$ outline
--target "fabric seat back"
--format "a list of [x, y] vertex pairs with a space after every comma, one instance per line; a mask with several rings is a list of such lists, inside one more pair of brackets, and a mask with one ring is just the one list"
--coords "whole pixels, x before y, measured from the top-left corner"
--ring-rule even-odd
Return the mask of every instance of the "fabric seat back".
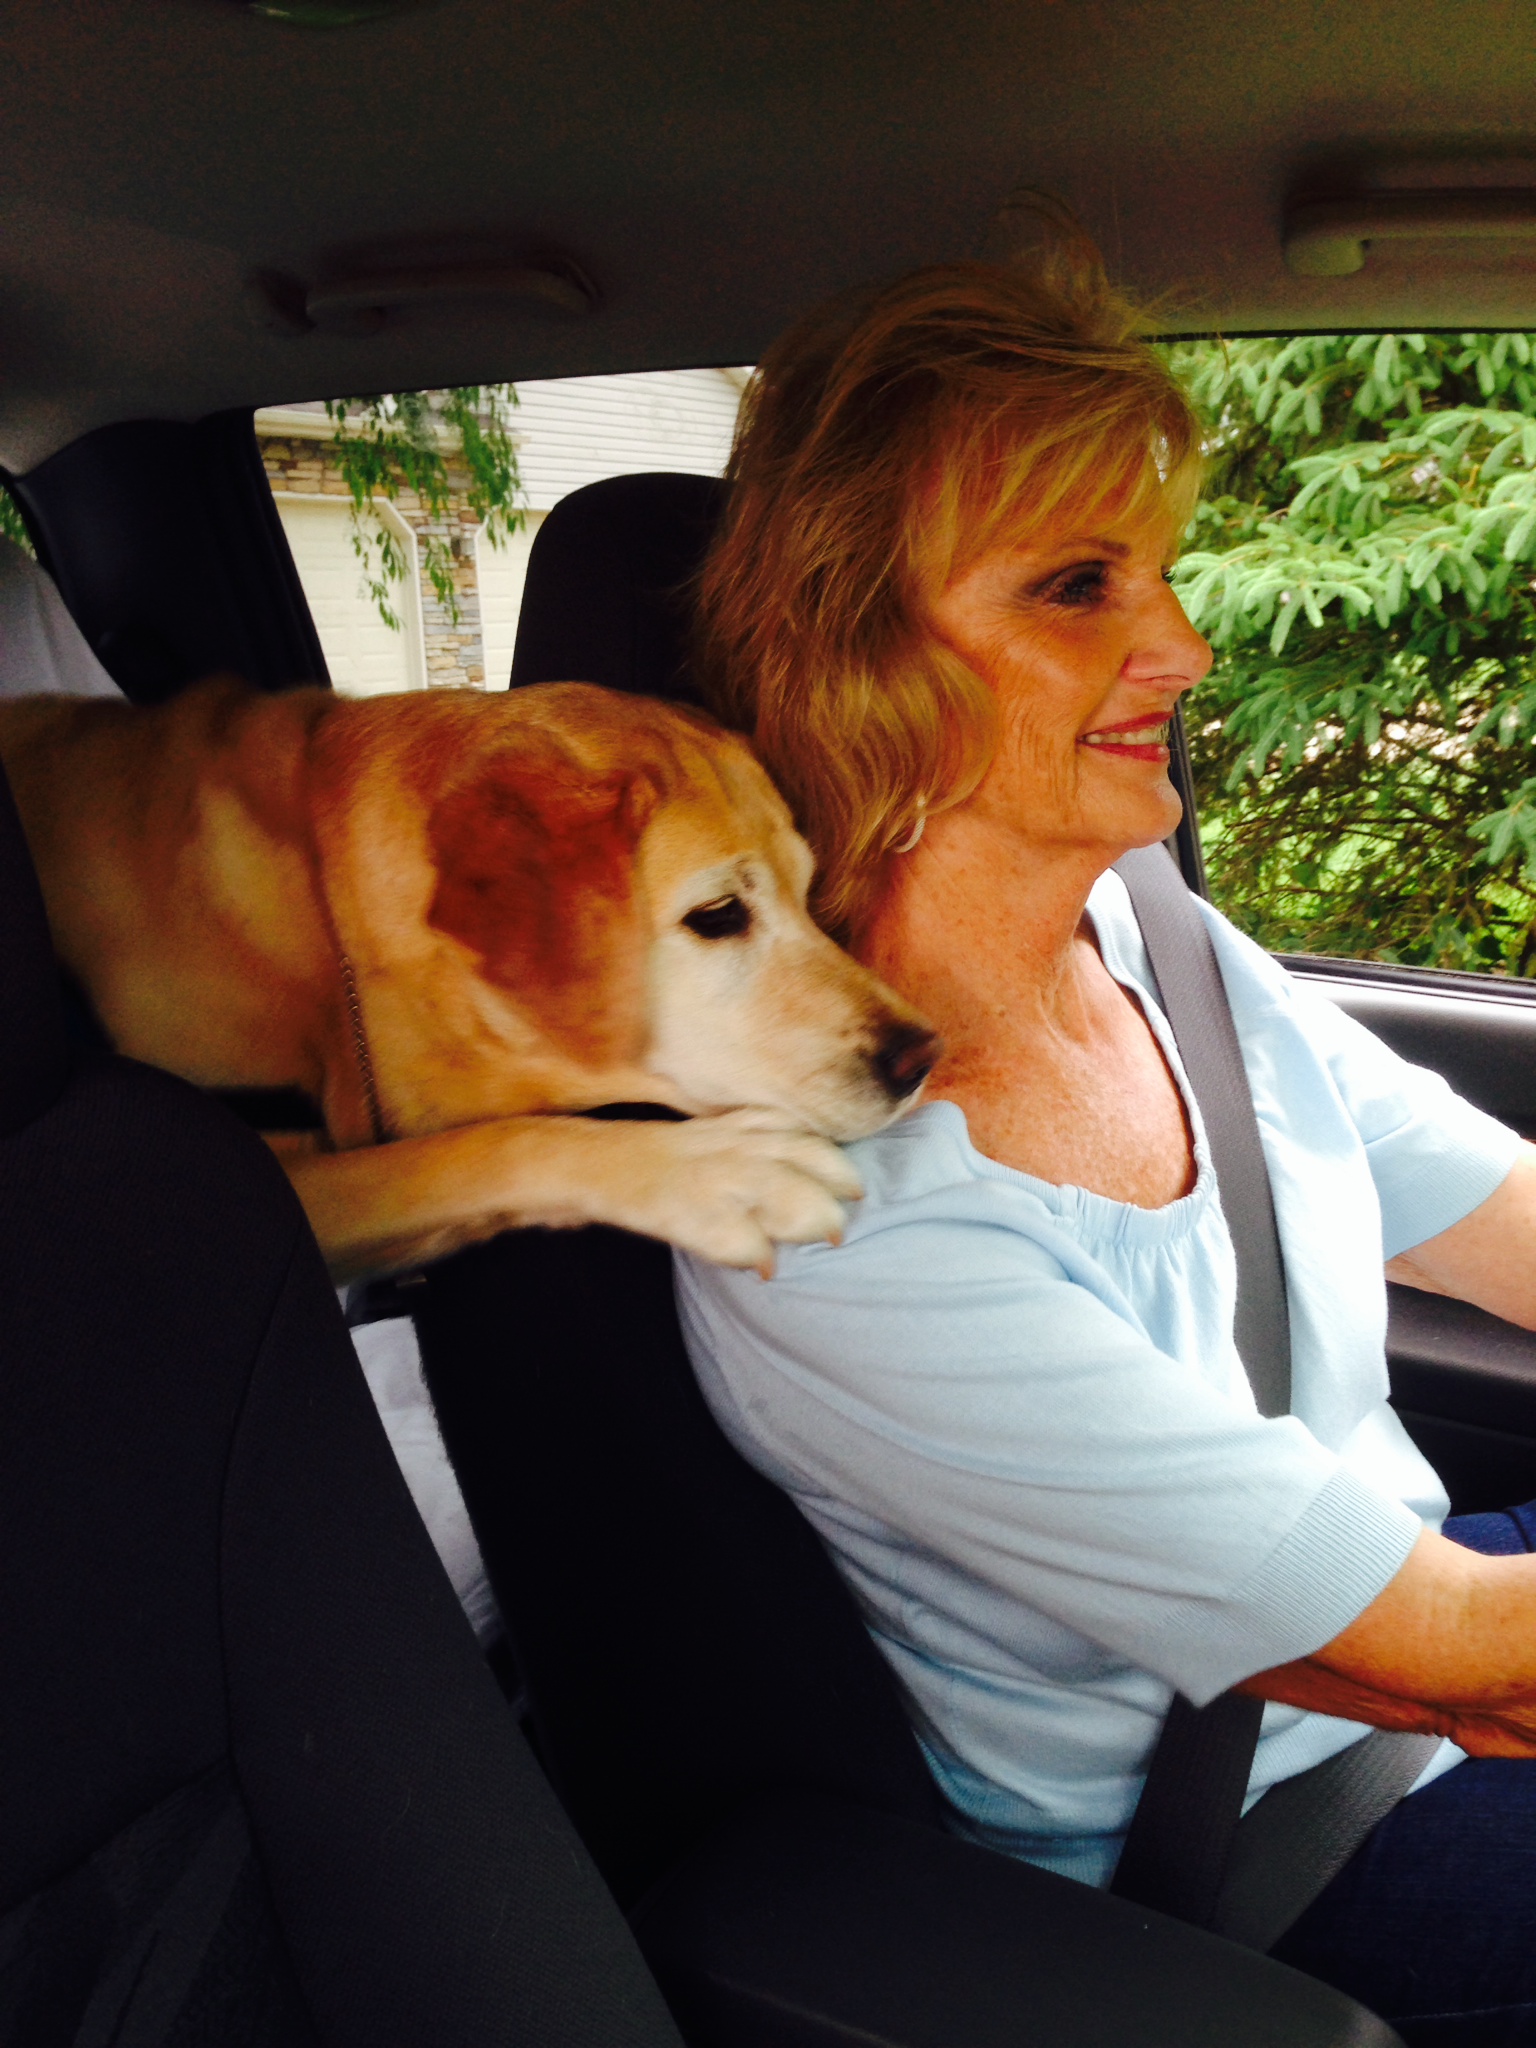
[[[750, 1469], [720, 1434], [695, 1385], [675, 1313], [667, 1248], [611, 1230], [513, 1233], [432, 1268], [417, 1317], [428, 1383], [528, 1690], [540, 1754], [609, 1881], [627, 1901], [746, 1800], [774, 1791], [823, 1790], [917, 1819], [937, 1820], [939, 1803], [888, 1672], [820, 1543], [786, 1497]], [[570, 678], [689, 700], [687, 592], [724, 499], [716, 480], [645, 474], [578, 490], [547, 519], [531, 551], [512, 685]]]
[[605, 1876], [626, 1903], [747, 1801], [778, 1792], [820, 1790], [918, 1819], [937, 1819], [938, 1801], [885, 1666], [818, 1540], [788, 1498], [750, 1469], [719, 1432], [695, 1384], [676, 1318], [668, 1248], [613, 1229], [510, 1233], [432, 1269], [417, 1318], [427, 1379], [528, 1692], [539, 1754]]
[[[4, 781], [0, 787], [0, 1314], [0, 1729], [0, 2038], [8, 2047], [307, 2048], [310, 2041], [375, 2048], [551, 2042], [676, 2048], [677, 2035], [622, 1921], [505, 1709], [410, 1502], [364, 1387], [313, 1239], [273, 1155], [222, 1109], [174, 1079], [109, 1055], [68, 1062], [41, 904]], [[173, 1936], [190, 1967], [168, 1966]]]

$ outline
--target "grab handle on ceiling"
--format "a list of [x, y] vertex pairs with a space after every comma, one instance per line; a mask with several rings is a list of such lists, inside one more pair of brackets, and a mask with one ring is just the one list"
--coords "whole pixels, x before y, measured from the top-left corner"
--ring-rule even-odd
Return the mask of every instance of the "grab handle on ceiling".
[[308, 288], [303, 306], [310, 325], [324, 332], [355, 335], [376, 332], [391, 316], [406, 312], [451, 310], [474, 301], [499, 303], [514, 311], [577, 319], [595, 310], [597, 292], [576, 266], [564, 263], [558, 268], [527, 264], [503, 266], [472, 265], [405, 270], [322, 283]]
[[1349, 198], [1313, 200], [1293, 205], [1286, 213], [1283, 242], [1286, 265], [1294, 274], [1313, 277], [1346, 276], [1363, 270], [1370, 244], [1384, 240], [1536, 238], [1536, 189], [1480, 189], [1383, 192]]

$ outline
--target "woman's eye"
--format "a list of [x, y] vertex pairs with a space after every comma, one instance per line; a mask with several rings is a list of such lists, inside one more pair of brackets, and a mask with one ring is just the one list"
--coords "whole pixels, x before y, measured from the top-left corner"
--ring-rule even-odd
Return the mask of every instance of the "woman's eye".
[[739, 896], [730, 895], [702, 905], [685, 915], [681, 923], [700, 937], [710, 941], [743, 935], [751, 925], [751, 910]]
[[1107, 581], [1107, 569], [1104, 563], [1094, 563], [1076, 567], [1057, 579], [1049, 590], [1050, 601], [1071, 608], [1085, 607], [1094, 603], [1104, 595]]

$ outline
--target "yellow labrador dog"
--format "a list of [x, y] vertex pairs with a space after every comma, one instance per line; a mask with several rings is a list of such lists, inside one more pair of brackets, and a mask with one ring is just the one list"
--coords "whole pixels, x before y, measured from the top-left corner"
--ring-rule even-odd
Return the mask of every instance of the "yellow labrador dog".
[[[271, 696], [215, 682], [154, 708], [44, 697], [0, 705], [0, 750], [36, 860], [58, 947], [118, 1049], [209, 1087], [296, 1087], [321, 1106], [326, 1140], [276, 1142], [337, 1277], [414, 1265], [511, 1226], [605, 1221], [672, 1241], [719, 1262], [771, 1270], [773, 1242], [835, 1237], [859, 1183], [834, 1143], [874, 1132], [913, 1103], [937, 1050], [923, 1019], [818, 931], [804, 908], [812, 857], [747, 746], [697, 713], [572, 682], [492, 695], [456, 690], [351, 702], [319, 689]], [[654, 1101], [694, 1114], [690, 1122], [599, 1123], [569, 1113], [616, 1101]]]

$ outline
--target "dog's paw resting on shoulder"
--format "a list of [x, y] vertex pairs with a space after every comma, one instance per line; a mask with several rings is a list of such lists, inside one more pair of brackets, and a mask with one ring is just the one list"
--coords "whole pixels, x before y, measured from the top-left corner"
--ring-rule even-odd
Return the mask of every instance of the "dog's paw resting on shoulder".
[[859, 1199], [864, 1191], [855, 1171], [835, 1143], [807, 1131], [781, 1111], [747, 1108], [675, 1122], [600, 1124], [607, 1169], [589, 1185], [593, 1212], [580, 1220], [609, 1222], [668, 1242], [718, 1264], [753, 1269], [770, 1278], [774, 1264], [774, 1243], [839, 1242], [846, 1217], [841, 1204]]
[[833, 1142], [805, 1130], [784, 1112], [753, 1107], [681, 1121], [614, 1122], [560, 1114], [513, 1117], [341, 1152], [284, 1151], [281, 1155], [337, 1282], [418, 1266], [508, 1229], [611, 1224], [672, 1243], [717, 1263], [773, 1272], [773, 1242], [804, 1243], [839, 1238], [845, 1219], [842, 1203], [862, 1196], [859, 1178]]

